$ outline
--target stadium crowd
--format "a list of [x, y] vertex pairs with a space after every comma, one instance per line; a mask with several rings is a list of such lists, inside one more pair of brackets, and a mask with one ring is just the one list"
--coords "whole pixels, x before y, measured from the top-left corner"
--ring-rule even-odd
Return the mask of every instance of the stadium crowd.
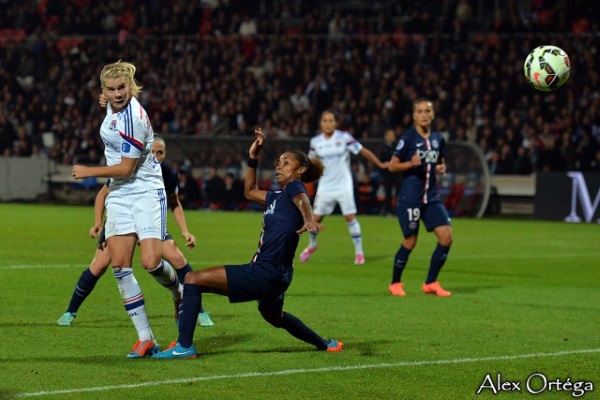
[[[103, 146], [97, 134], [103, 111], [97, 105], [99, 70], [103, 64], [121, 59], [139, 66], [139, 81], [145, 86], [139, 99], [151, 117], [154, 130], [167, 138], [171, 135], [214, 135], [251, 136], [255, 126], [262, 126], [267, 136], [279, 138], [310, 137], [316, 133], [319, 114], [327, 108], [337, 112], [339, 125], [359, 139], [381, 139], [389, 127], [399, 136], [412, 125], [412, 101], [423, 96], [433, 100], [437, 111], [435, 126], [451, 141], [469, 141], [480, 145], [493, 174], [530, 174], [536, 171], [568, 170], [600, 171], [600, 77], [599, 15], [589, 1], [497, 0], [495, 8], [477, 9], [480, 2], [472, 0], [444, 0], [427, 2], [395, 1], [356, 2], [281, 0], [179, 1], [175, 0], [92, 2], [88, 0], [25, 0], [18, 2], [0, 1], [0, 154], [6, 157], [48, 157], [62, 164], [103, 163]], [[572, 75], [564, 87], [553, 93], [538, 92], [527, 85], [523, 76], [523, 61], [530, 50], [541, 44], [555, 44], [570, 54]], [[235, 164], [244, 158], [229, 148], [215, 148], [210, 151], [199, 150], [190, 165], [221, 168], [223, 161]]]

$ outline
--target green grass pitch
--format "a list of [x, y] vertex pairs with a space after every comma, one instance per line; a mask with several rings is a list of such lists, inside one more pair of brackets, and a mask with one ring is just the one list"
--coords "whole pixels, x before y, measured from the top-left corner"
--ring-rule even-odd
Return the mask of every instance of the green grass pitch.
[[[195, 360], [132, 360], [125, 358], [137, 336], [121, 304], [112, 273], [103, 277], [82, 307], [73, 327], [59, 327], [54, 322], [65, 310], [78, 277], [93, 257], [95, 241], [87, 236], [94, 217], [92, 207], [0, 204], [0, 398], [81, 399], [453, 399], [529, 398], [572, 399], [573, 387], [553, 385], [535, 395], [527, 392], [526, 383], [529, 378], [534, 390], [547, 382], [585, 382], [588, 390], [582, 398], [597, 398], [600, 394], [600, 290], [600, 225], [489, 219], [454, 219], [454, 244], [439, 280], [454, 294], [449, 298], [435, 298], [420, 291], [436, 236], [423, 231], [403, 276], [408, 297], [394, 298], [387, 293], [394, 255], [400, 243], [400, 231], [395, 218], [360, 216], [367, 265], [353, 266], [353, 246], [341, 216], [325, 217], [326, 230], [320, 234], [320, 247], [307, 264], [296, 263], [294, 280], [287, 293], [285, 309], [298, 317], [323, 336], [344, 340], [347, 349], [341, 353], [320, 352], [262, 321], [254, 303], [231, 304], [222, 296], [206, 295], [203, 302], [217, 326], [196, 329], [195, 342], [201, 356]], [[248, 261], [256, 248], [261, 222], [261, 213], [186, 212], [189, 229], [197, 236], [198, 247], [184, 251], [194, 269]], [[144, 291], [150, 322], [162, 348], [177, 337], [171, 297], [138, 264], [133, 268]], [[508, 384], [497, 396], [489, 386], [477, 393], [488, 376], [496, 383], [498, 376]], [[183, 243], [173, 217], [169, 218], [170, 232]], [[302, 236], [299, 251], [308, 241]]]

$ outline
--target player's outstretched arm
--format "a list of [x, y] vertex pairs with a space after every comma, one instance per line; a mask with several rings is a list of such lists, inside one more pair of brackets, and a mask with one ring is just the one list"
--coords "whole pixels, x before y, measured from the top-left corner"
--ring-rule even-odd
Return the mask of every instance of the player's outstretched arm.
[[264, 143], [265, 138], [261, 128], [254, 130], [257, 137], [252, 144], [249, 151], [249, 161], [245, 181], [244, 192], [245, 196], [248, 200], [257, 202], [264, 205], [266, 202], [266, 198], [267, 192], [263, 190], [258, 189], [257, 184], [257, 169], [258, 155]]
[[195, 236], [188, 231], [187, 225], [185, 217], [183, 208], [179, 199], [178, 194], [174, 194], [169, 196], [168, 200], [168, 204], [179, 227], [181, 231], [182, 235], [186, 241], [186, 248], [190, 249], [196, 247], [196, 240]]
[[304, 224], [301, 229], [298, 230], [297, 233], [310, 232], [316, 234], [325, 229], [323, 225], [319, 223], [314, 220], [314, 216], [310, 202], [308, 196], [304, 193], [299, 193], [294, 197], [293, 201], [296, 206], [299, 210], [304, 220]]
[[360, 155], [371, 161], [381, 169], [387, 169], [389, 165], [389, 160], [384, 161], [382, 162], [373, 152], [368, 149], [364, 147], [360, 150]]
[[94, 225], [90, 229], [90, 236], [97, 239], [100, 233], [103, 228], [103, 219], [105, 208], [105, 200], [108, 194], [108, 187], [105, 183], [102, 187], [97, 194], [95, 198], [94, 205]]

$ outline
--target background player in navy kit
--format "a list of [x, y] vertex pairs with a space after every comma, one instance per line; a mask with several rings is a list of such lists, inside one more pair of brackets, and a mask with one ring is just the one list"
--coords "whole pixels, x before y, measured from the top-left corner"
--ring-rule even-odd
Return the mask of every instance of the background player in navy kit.
[[[74, 320], [81, 305], [93, 290], [97, 282], [106, 271], [111, 261], [109, 252], [105, 247], [103, 228], [104, 201], [108, 193], [108, 189], [105, 185], [96, 196], [94, 211], [95, 211], [95, 224], [90, 230], [90, 236], [99, 240], [94, 258], [87, 269], [82, 273], [77, 283], [66, 311], [57, 321], [58, 326], [72, 326]], [[178, 174], [171, 166], [163, 162], [166, 156], [166, 145], [163, 139], [155, 136], [152, 146], [152, 153], [161, 165], [161, 170], [165, 187], [168, 208], [169, 206], [185, 239], [187, 248], [194, 248], [196, 244], [195, 236], [188, 231], [184, 213], [178, 195]], [[179, 281], [182, 285], [186, 274], [193, 270], [171, 235], [167, 231], [162, 250], [162, 257], [167, 267], [172, 266], [175, 270]], [[201, 309], [198, 318], [198, 324], [206, 327], [215, 326], [208, 313]], [[178, 318], [178, 309], [181, 299], [180, 289], [173, 292], [175, 305], [176, 318]], [[101, 105], [106, 107], [106, 102], [102, 103], [101, 97]], [[139, 286], [136, 279], [134, 284]]]
[[431, 258], [428, 275], [422, 287], [423, 292], [443, 296], [451, 296], [450, 292], [443, 289], [437, 280], [438, 275], [447, 258], [452, 241], [452, 232], [450, 219], [437, 191], [436, 172], [445, 175], [446, 171], [445, 158], [446, 152], [445, 141], [441, 133], [430, 128], [435, 115], [432, 102], [426, 99], [418, 99], [413, 104], [413, 117], [415, 125], [401, 137], [389, 167], [390, 172], [405, 172], [397, 204], [397, 215], [404, 238], [395, 257], [392, 280], [388, 290], [394, 296], [406, 296], [401, 278], [410, 254], [416, 244], [421, 219], [429, 232], [433, 231], [439, 240]]
[[257, 157], [265, 139], [261, 129], [256, 129], [257, 138], [253, 143], [249, 151], [248, 169], [245, 181], [245, 196], [251, 200], [267, 206], [263, 216], [263, 226], [259, 242], [259, 246], [250, 263], [241, 265], [225, 265], [192, 272], [186, 276], [179, 326], [179, 336], [177, 342], [173, 342], [166, 351], [155, 354], [153, 358], [197, 358], [197, 352], [193, 342], [195, 328], [194, 317], [201, 304], [202, 293], [213, 293], [228, 296], [231, 303], [257, 300], [259, 311], [264, 319], [272, 325], [286, 330], [295, 337], [313, 345], [318, 349], [333, 352], [343, 350], [343, 344], [334, 339], [325, 340], [294, 316], [283, 311], [284, 295], [291, 282], [293, 274], [293, 261], [299, 240], [299, 234], [303, 232], [317, 233], [324, 228], [320, 223], [315, 222], [307, 193], [303, 182], [313, 181], [319, 178], [323, 172], [323, 164], [318, 160], [310, 160], [306, 154], [300, 151], [286, 151], [280, 158], [274, 175], [282, 190], [274, 192], [259, 190], [256, 184]]

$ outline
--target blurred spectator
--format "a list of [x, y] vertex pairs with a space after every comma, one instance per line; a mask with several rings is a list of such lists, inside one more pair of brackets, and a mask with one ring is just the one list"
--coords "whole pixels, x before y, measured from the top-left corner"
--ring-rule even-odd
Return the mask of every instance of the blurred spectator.
[[225, 183], [223, 179], [217, 174], [217, 169], [213, 167], [209, 167], [209, 174], [208, 178], [204, 181], [204, 192], [206, 196], [205, 201], [205, 206], [213, 210], [217, 210], [223, 208], [223, 201], [225, 189]]
[[197, 184], [196, 180], [192, 178], [188, 172], [179, 169], [179, 198], [183, 208], [186, 209], [196, 209], [202, 207], [202, 197], [200, 189]]
[[[393, 173], [386, 169], [381, 170], [382, 183], [385, 195], [383, 204], [380, 211], [380, 215], [395, 215], [395, 202], [397, 193], [399, 193], [402, 177], [402, 173]], [[396, 133], [392, 128], [385, 131], [384, 139], [384, 143], [381, 147], [379, 154], [379, 159], [384, 162], [391, 160], [396, 148], [398, 141], [396, 137]]]
[[513, 172], [518, 175], [530, 175], [533, 171], [533, 166], [530, 158], [528, 154], [528, 150], [523, 146], [519, 146], [517, 150], [517, 156], [514, 163], [513, 168]]
[[357, 191], [357, 206], [359, 214], [378, 214], [381, 208], [381, 204], [378, 202], [377, 195], [377, 185], [374, 184], [368, 174], [362, 174], [357, 184], [356, 193]]
[[224, 210], [231, 211], [238, 211], [242, 208], [242, 204], [245, 202], [244, 191], [244, 187], [242, 181], [236, 179], [232, 173], [226, 173], [224, 180], [224, 189], [222, 202]]
[[562, 156], [561, 150], [557, 147], [555, 137], [549, 136], [545, 144], [544, 149], [540, 155], [537, 161], [537, 170], [545, 172], [556, 171], [562, 171], [566, 170], [566, 162]]

